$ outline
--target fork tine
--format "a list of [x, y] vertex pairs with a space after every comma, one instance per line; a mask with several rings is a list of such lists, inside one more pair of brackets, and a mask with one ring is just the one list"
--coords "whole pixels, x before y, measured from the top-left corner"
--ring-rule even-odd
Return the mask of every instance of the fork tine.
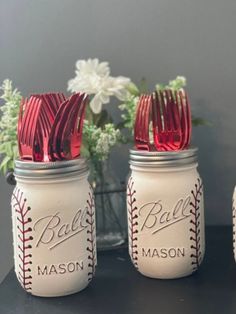
[[164, 90], [163, 93], [163, 99], [165, 108], [164, 113], [167, 116], [164, 118], [165, 124], [165, 140], [166, 144], [169, 148], [171, 150], [174, 148], [173, 143], [173, 128], [172, 109], [172, 104], [170, 96], [171, 93], [170, 90]]
[[84, 94], [80, 94], [75, 100], [73, 105], [71, 109], [70, 118], [69, 116], [67, 124], [71, 126], [71, 131], [74, 132], [77, 130], [78, 126], [78, 124], [76, 122], [78, 121], [78, 117], [81, 111], [82, 105], [83, 107], [83, 102]]
[[30, 97], [30, 99], [26, 101], [25, 102], [25, 108], [26, 108], [22, 122], [24, 128], [21, 129], [19, 138], [20, 146], [20, 150], [19, 150], [21, 158], [35, 160], [35, 143], [36, 129], [38, 110], [38, 101], [37, 97], [33, 96], [35, 97]]
[[27, 108], [29, 108], [28, 103], [28, 99], [25, 99], [24, 107], [21, 123], [20, 137], [22, 144], [24, 140], [25, 120], [26, 122], [26, 113], [29, 109]]
[[37, 99], [38, 98], [34, 97], [32, 102], [30, 104], [31, 109], [30, 114], [30, 116], [28, 112], [29, 118], [27, 122], [27, 129], [25, 133], [25, 143], [26, 145], [30, 145], [31, 140], [33, 136], [32, 134], [33, 132], [33, 128], [36, 122], [36, 112], [38, 107], [37, 104]]
[[64, 110], [67, 105], [69, 101], [68, 99], [61, 104], [59, 109], [56, 115], [49, 135], [48, 148], [49, 154], [53, 161], [54, 160], [59, 158], [58, 154], [57, 145], [58, 147], [57, 142], [58, 134], [60, 123], [59, 123], [63, 114]]
[[161, 129], [164, 131], [168, 131], [169, 126], [168, 115], [166, 105], [166, 101], [167, 101], [165, 97], [165, 91], [161, 91], [159, 92], [160, 98], [160, 103], [161, 115], [163, 116], [162, 123], [163, 128]]
[[163, 133], [165, 129], [164, 118], [163, 114], [163, 110], [165, 110], [165, 108], [163, 108], [163, 96], [161, 91], [155, 93], [156, 97], [155, 96], [156, 100], [154, 108], [157, 110], [154, 110], [156, 118], [156, 126], [154, 130], [154, 143], [156, 147], [157, 150], [163, 150], [162, 145], [163, 147], [162, 141], [163, 143]]
[[54, 109], [55, 114], [57, 113], [59, 109], [62, 102], [59, 96], [58, 97], [58, 93], [50, 93], [49, 95], [49, 99], [50, 99]]
[[43, 130], [43, 136], [46, 137], [50, 131], [50, 123], [51, 125], [49, 118], [48, 120], [47, 112], [45, 112], [45, 109], [42, 105], [41, 111], [40, 109], [39, 120], [41, 127], [42, 132]]
[[171, 92], [170, 90], [164, 90], [162, 93], [163, 115], [164, 127], [164, 131], [162, 135], [162, 138], [164, 143], [167, 148], [168, 146], [168, 150], [172, 150], [175, 148], [173, 144], [174, 141], [173, 136], [174, 129], [173, 128], [172, 108], [171, 95], [170, 96]]
[[145, 95], [142, 95], [141, 100], [139, 115], [139, 121], [138, 132], [138, 136], [139, 140], [142, 140], [143, 136], [142, 137], [143, 130], [143, 126], [144, 116], [143, 118], [144, 113], [142, 112], [144, 112], [145, 102]]
[[179, 91], [178, 94], [179, 97], [178, 97], [181, 109], [181, 120], [180, 118], [181, 124], [181, 128], [183, 136], [181, 137], [183, 137], [181, 145], [181, 148], [183, 148], [187, 145], [188, 139], [187, 122], [187, 113], [185, 109], [185, 105], [183, 99], [183, 95], [182, 91]]
[[[65, 119], [68, 119], [68, 115], [72, 106], [73, 106], [74, 102], [78, 96], [78, 94], [73, 94], [69, 99], [62, 103], [59, 109], [53, 124], [52, 131], [50, 135], [49, 146], [49, 151], [52, 158], [61, 159], [61, 144], [62, 136], [66, 122]], [[53, 155], [55, 151], [55, 155], [53, 157]]]
[[150, 150], [151, 145], [150, 144], [149, 131], [150, 119], [151, 101], [151, 97], [150, 95], [146, 95], [145, 97], [145, 101], [146, 105], [144, 108], [144, 119], [143, 126], [144, 124], [143, 133], [143, 138], [147, 145], [148, 150]]
[[[44, 161], [44, 152], [42, 148], [43, 148], [43, 140], [42, 133], [38, 131], [40, 130], [37, 128], [35, 134], [35, 149], [34, 153], [35, 161]], [[37, 150], [36, 148], [37, 146]]]
[[77, 157], [80, 155], [80, 151], [82, 135], [83, 121], [84, 123], [85, 108], [87, 104], [88, 97], [84, 94], [82, 94], [78, 104], [77, 105], [78, 110], [74, 113], [75, 119], [74, 118], [72, 122], [71, 120], [71, 126], [73, 127], [72, 131], [70, 135], [70, 142], [69, 140], [70, 146], [70, 151], [67, 157], [68, 160], [68, 158], [72, 159]]
[[172, 148], [173, 149], [179, 149], [181, 148], [182, 138], [182, 134], [180, 126], [179, 112], [178, 109], [179, 105], [178, 104], [178, 95], [176, 95], [175, 91], [169, 90], [169, 100], [171, 107], [169, 107], [169, 116], [171, 128], [170, 141], [170, 145]]
[[185, 145], [186, 138], [185, 140], [186, 133], [184, 127], [184, 116], [183, 119], [183, 129], [182, 127], [181, 118], [182, 120], [182, 115], [183, 105], [181, 101], [182, 98], [179, 92], [180, 91], [175, 91], [175, 97], [176, 103], [174, 115], [175, 115], [176, 130], [180, 135], [179, 149], [182, 149]]
[[64, 94], [62, 93], [58, 93], [56, 94], [57, 102], [59, 105], [60, 108], [61, 103], [66, 100], [66, 98]]
[[27, 102], [27, 106], [25, 111], [24, 114], [22, 122], [23, 127], [22, 128], [21, 137], [22, 143], [24, 143], [25, 145], [26, 141], [27, 129], [32, 118], [32, 113], [34, 109], [32, 98], [33, 97], [30, 97]]
[[144, 95], [144, 94], [140, 96], [139, 101], [137, 106], [135, 123], [134, 128], [134, 135], [135, 145], [137, 149], [142, 149], [149, 150], [153, 147], [152, 146], [150, 142], [149, 135], [150, 113], [152, 109], [152, 96], [150, 95]]
[[30, 132], [29, 143], [32, 148], [34, 147], [35, 136], [36, 128], [38, 120], [38, 117], [41, 105], [41, 99], [37, 99], [34, 106], [35, 106], [35, 110], [31, 120], [30, 129], [31, 130]]
[[158, 132], [160, 132], [164, 130], [164, 126], [162, 118], [163, 114], [162, 116], [162, 105], [160, 99], [160, 93], [157, 93], [156, 91], [156, 118], [158, 130]]
[[157, 91], [153, 94], [152, 95], [152, 120], [153, 130], [154, 144], [156, 147], [157, 150], [159, 146], [158, 136], [158, 132], [162, 129], [161, 118], [160, 109], [159, 96]]
[[[137, 142], [140, 136], [139, 137], [140, 125], [140, 116], [142, 103], [143, 95], [141, 95], [138, 102], [136, 112], [135, 122], [134, 131], [134, 140], [136, 144], [137, 144]], [[137, 149], [139, 147], [136, 145]]]
[[169, 102], [168, 109], [168, 114], [170, 117], [170, 129], [175, 132], [177, 123], [176, 118], [176, 104], [175, 97], [172, 90], [169, 90], [168, 93], [168, 100], [169, 98], [168, 104]]
[[145, 118], [146, 99], [146, 95], [142, 95], [142, 101], [140, 111], [139, 129], [138, 132], [139, 136], [139, 140], [144, 144], [143, 148], [145, 149]]
[[187, 137], [187, 141], [186, 146], [189, 146], [191, 138], [192, 128], [191, 112], [190, 108], [190, 104], [188, 95], [185, 90], [184, 96], [185, 96], [186, 107], [187, 115], [187, 132], [188, 136]]
[[177, 91], [175, 91], [173, 96], [174, 98], [174, 102], [175, 104], [173, 110], [173, 114], [174, 120], [175, 130], [180, 132], [181, 131], [180, 116], [179, 100], [179, 96]]
[[140, 128], [141, 130], [141, 137], [145, 144], [145, 142], [147, 142], [148, 135], [147, 128], [147, 112], [148, 106], [147, 95], [144, 95], [144, 103], [142, 109], [142, 119], [141, 124], [142, 122], [142, 127]]
[[56, 109], [51, 99], [50, 94], [46, 94], [42, 95], [43, 104], [42, 105], [44, 111], [45, 111], [47, 115], [47, 117], [49, 113], [49, 115], [48, 119], [53, 123], [56, 113]]
[[[67, 114], [66, 120], [61, 120], [62, 126], [62, 131], [60, 137], [60, 154], [62, 158], [66, 158], [66, 153], [64, 150], [64, 144], [69, 141], [71, 145], [72, 144], [70, 138], [71, 140], [71, 136], [75, 133], [78, 126], [76, 122], [78, 121], [78, 115], [83, 101], [84, 95], [79, 93], [72, 96], [69, 100]], [[69, 154], [71, 154], [71, 147], [70, 150]]]
[[[88, 101], [88, 96], [84, 94], [83, 97], [82, 103], [80, 107], [80, 110], [78, 114], [79, 120], [77, 128], [78, 132], [82, 135], [82, 131], [84, 118], [85, 114], [85, 109], [87, 105]], [[75, 126], [76, 128], [76, 125]]]
[[141, 143], [143, 149], [143, 145], [145, 147], [144, 139], [145, 125], [145, 115], [146, 99], [146, 95], [142, 95], [142, 99], [140, 109], [139, 123], [139, 127], [138, 132], [139, 136], [138, 138]]
[[38, 157], [42, 161], [50, 161], [50, 156], [48, 151], [48, 147], [49, 137], [53, 123], [55, 119], [56, 112], [56, 108], [50, 94], [43, 94], [39, 96], [39, 97], [41, 101], [41, 107], [39, 112], [37, 129], [36, 133], [38, 137], [39, 147]]
[[185, 133], [185, 139], [184, 146], [186, 147], [189, 145], [191, 136], [191, 126], [192, 128], [191, 120], [191, 116], [190, 107], [187, 94], [185, 91], [180, 91], [180, 97], [182, 104], [184, 117], [184, 121], [183, 125]]

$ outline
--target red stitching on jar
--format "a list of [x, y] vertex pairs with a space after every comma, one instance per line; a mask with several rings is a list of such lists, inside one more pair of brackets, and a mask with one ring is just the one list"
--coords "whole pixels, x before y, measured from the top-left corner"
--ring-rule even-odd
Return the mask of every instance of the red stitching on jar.
[[127, 194], [128, 212], [128, 216], [129, 236], [129, 245], [130, 255], [133, 263], [136, 268], [138, 269], [138, 252], [137, 248], [138, 232], [138, 227], [137, 229], [138, 223], [137, 219], [138, 217], [137, 212], [138, 208], [135, 206], [136, 202], [136, 200], [135, 196], [136, 192], [134, 189], [134, 184], [133, 179], [134, 178], [130, 177], [127, 187]]
[[190, 256], [192, 260], [191, 264], [192, 266], [192, 271], [195, 272], [198, 268], [202, 260], [201, 239], [200, 232], [201, 234], [201, 229], [200, 220], [201, 216], [200, 211], [200, 207], [199, 205], [201, 201], [202, 192], [203, 188], [203, 185], [199, 177], [197, 180], [197, 184], [195, 184], [195, 189], [191, 191], [192, 196], [194, 201], [190, 202], [191, 209], [190, 211], [191, 215], [191, 219], [190, 221], [191, 227], [189, 230], [191, 234], [190, 240], [192, 241], [191, 248], [192, 252]]
[[87, 211], [87, 215], [88, 217], [86, 221], [88, 225], [87, 232], [87, 241], [88, 261], [89, 259], [88, 266], [89, 271], [88, 274], [88, 281], [91, 281], [95, 273], [96, 261], [96, 249], [95, 222], [95, 208], [93, 192], [91, 187], [90, 186], [89, 198], [87, 201], [87, 206], [88, 204]]
[[235, 223], [236, 215], [236, 209], [234, 203], [235, 202], [233, 197], [233, 213], [232, 211], [233, 217], [232, 215], [233, 219], [233, 247], [234, 257], [236, 257], [236, 255], [235, 248], [236, 250], [235, 243], [236, 227]]
[[31, 244], [30, 244], [33, 239], [32, 235], [31, 237], [32, 228], [28, 225], [32, 220], [28, 215], [31, 209], [29, 206], [26, 206], [27, 200], [26, 198], [23, 198], [23, 192], [21, 192], [19, 188], [16, 188], [13, 193], [12, 198], [12, 205], [15, 210], [16, 214], [17, 228], [16, 233], [17, 237], [18, 249], [19, 252], [18, 257], [20, 261], [18, 265], [19, 269], [18, 273], [18, 277], [19, 281], [24, 289], [29, 292], [32, 290], [32, 281], [31, 270], [30, 265], [32, 265], [32, 255], [29, 250], [33, 249]]

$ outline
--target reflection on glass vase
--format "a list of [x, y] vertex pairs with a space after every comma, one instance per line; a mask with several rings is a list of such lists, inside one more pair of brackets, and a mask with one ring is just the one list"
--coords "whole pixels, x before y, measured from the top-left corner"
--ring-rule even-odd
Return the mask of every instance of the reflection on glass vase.
[[93, 161], [92, 164], [93, 172], [92, 170], [91, 180], [95, 193], [96, 220], [97, 238], [97, 246], [98, 250], [103, 250], [117, 247], [127, 243], [127, 222], [126, 211], [125, 188], [125, 183], [120, 181], [113, 172], [109, 164], [109, 160], [103, 161]]

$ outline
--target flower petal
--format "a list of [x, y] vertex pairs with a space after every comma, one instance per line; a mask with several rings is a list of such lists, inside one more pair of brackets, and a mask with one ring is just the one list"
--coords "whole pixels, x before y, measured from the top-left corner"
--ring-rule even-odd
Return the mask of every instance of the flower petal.
[[99, 96], [98, 98], [98, 95], [95, 95], [91, 101], [90, 103], [90, 107], [93, 112], [93, 113], [98, 114], [101, 112], [102, 108], [102, 102]]

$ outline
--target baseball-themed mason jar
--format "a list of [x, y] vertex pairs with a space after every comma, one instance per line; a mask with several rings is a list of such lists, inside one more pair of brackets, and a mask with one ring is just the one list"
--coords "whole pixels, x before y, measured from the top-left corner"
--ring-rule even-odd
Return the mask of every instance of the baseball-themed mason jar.
[[130, 162], [131, 174], [128, 181], [127, 190], [128, 229], [129, 235], [129, 251], [132, 262], [139, 272], [148, 277], [165, 279], [172, 278], [177, 278], [189, 275], [196, 271], [200, 265], [204, 256], [205, 246], [204, 219], [203, 185], [197, 169], [197, 148], [191, 148], [191, 149], [179, 151], [156, 152], [143, 151], [134, 149], [130, 151]]
[[93, 192], [87, 180], [89, 172], [86, 160], [79, 158], [68, 161], [46, 162], [35, 162], [16, 160], [14, 172], [17, 184], [13, 192], [11, 203], [12, 207], [13, 236], [14, 244], [14, 260], [16, 276], [24, 289], [33, 295], [49, 297], [68, 295], [80, 291], [86, 287], [94, 275], [96, 263], [95, 209]]

